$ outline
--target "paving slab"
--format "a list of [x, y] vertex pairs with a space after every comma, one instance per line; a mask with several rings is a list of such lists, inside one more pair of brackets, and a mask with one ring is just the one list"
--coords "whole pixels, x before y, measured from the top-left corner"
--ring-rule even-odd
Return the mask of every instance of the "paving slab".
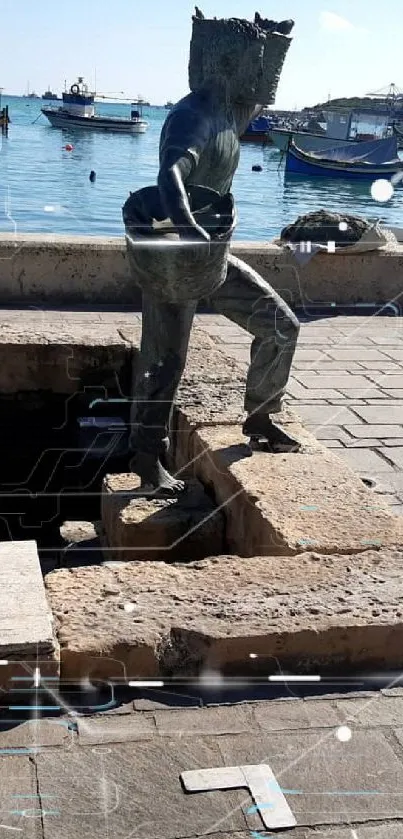
[[322, 445], [302, 427], [292, 412], [285, 414], [284, 427], [304, 443], [300, 453], [272, 454], [261, 452], [250, 452], [238, 427], [230, 426], [199, 428], [189, 435], [186, 456], [193, 465], [194, 473], [214, 496], [224, 513], [226, 520], [226, 539], [231, 551], [246, 556], [278, 553], [287, 555], [313, 549], [325, 553], [353, 552], [365, 550], [372, 545], [391, 545], [403, 543], [402, 521], [391, 513], [385, 503], [385, 510], [368, 509], [373, 503], [373, 494], [338, 456]]
[[216, 735], [246, 733], [257, 729], [258, 725], [253, 712], [253, 706], [247, 705], [236, 705], [229, 710], [227, 706], [210, 707], [201, 709], [171, 710], [168, 715], [163, 711], [155, 711], [154, 716], [158, 733], [163, 736], [174, 737], [205, 735]]
[[119, 714], [111, 715], [107, 717], [93, 718], [85, 718], [81, 717], [77, 721], [78, 735], [78, 745], [83, 746], [94, 745], [106, 743], [124, 743], [134, 741], [150, 740], [156, 732], [155, 722], [152, 715], [133, 712], [123, 716]]
[[368, 425], [359, 424], [351, 426], [345, 426], [345, 430], [354, 437], [361, 438], [395, 438], [403, 438], [403, 425], [378, 425], [374, 424]]
[[213, 738], [158, 740], [139, 744], [116, 745], [112, 748], [101, 746], [77, 748], [66, 761], [58, 751], [42, 753], [36, 757], [39, 790], [55, 795], [62, 818], [46, 818], [43, 825], [44, 839], [78, 839], [88, 835], [93, 839], [104, 839], [108, 835], [123, 839], [133, 836], [143, 839], [179, 839], [191, 835], [197, 836], [213, 834], [215, 839], [218, 831], [243, 831], [246, 826], [245, 819], [239, 806], [238, 791], [217, 791], [191, 795], [185, 793], [180, 782], [180, 774], [185, 771], [225, 765]]
[[[403, 764], [383, 734], [373, 731], [356, 731], [349, 742], [340, 742], [334, 730], [327, 733], [306, 731], [295, 733], [221, 737], [216, 741], [227, 766], [238, 765], [243, 761], [247, 763], [269, 763], [285, 795], [299, 826], [306, 826], [368, 822], [386, 819], [403, 819], [403, 796], [399, 794], [400, 785], [403, 781]], [[251, 831], [262, 829], [259, 814], [245, 814]], [[247, 804], [244, 811], [250, 808]]]
[[68, 721], [64, 719], [53, 719], [55, 720], [41, 719], [30, 720], [17, 724], [12, 724], [5, 718], [0, 718], [0, 752], [6, 749], [22, 749], [26, 748], [33, 749], [37, 747], [70, 745], [72, 738], [72, 732], [68, 728]]
[[173, 498], [158, 499], [139, 495], [140, 487], [140, 479], [136, 474], [106, 475], [103, 483], [102, 500], [102, 520], [109, 548], [108, 557], [118, 560], [151, 560], [179, 561], [184, 558], [202, 559], [206, 556], [222, 552], [224, 545], [224, 519], [222, 513], [217, 510], [197, 479], [189, 481], [186, 492]]
[[403, 470], [403, 449], [395, 447], [388, 447], [387, 452], [385, 452], [385, 456], [390, 460], [392, 464], [400, 470]]
[[[46, 576], [47, 593], [56, 618], [58, 638], [61, 646], [62, 677], [67, 678], [129, 678], [153, 676], [196, 675], [204, 668], [219, 668], [230, 674], [250, 673], [260, 666], [266, 674], [279, 661], [293, 672], [317, 672], [326, 668], [400, 667], [403, 663], [403, 550], [370, 550], [353, 556], [327, 556], [307, 552], [295, 557], [280, 556], [245, 558], [222, 556], [187, 564], [169, 564], [161, 562], [134, 562], [114, 569], [96, 566], [53, 571]], [[250, 652], [258, 656], [251, 665]]]
[[[37, 794], [37, 789], [34, 766], [28, 756], [18, 755], [8, 756], [0, 756], [0, 816], [2, 833], [5, 837], [16, 835], [17, 831], [21, 839], [42, 839], [41, 819], [29, 817], [29, 813], [41, 807]], [[54, 799], [48, 799], [48, 809], [54, 809]]]
[[[293, 828], [289, 835], [294, 839], [402, 839], [403, 833], [403, 821], [398, 820], [391, 822], [379, 822], [375, 825], [352, 824], [348, 826], [335, 828]], [[268, 839], [269, 836], [282, 836], [282, 833], [276, 834], [268, 834], [262, 827], [260, 830], [237, 833], [220, 833], [215, 834], [214, 839]], [[189, 839], [199, 839], [198, 835], [186, 838]], [[287, 836], [286, 832], [283, 836]]]
[[403, 724], [403, 696], [392, 696], [387, 698], [381, 694], [377, 694], [369, 699], [354, 698], [354, 699], [347, 698], [335, 702], [335, 707], [342, 720], [342, 724], [352, 727], [398, 726]]
[[43, 675], [58, 676], [58, 646], [54, 636], [51, 610], [47, 600], [35, 541], [18, 542], [0, 542], [0, 659], [3, 663], [0, 667], [0, 684], [10, 689], [11, 684], [16, 685], [16, 679], [32, 675], [38, 665]]
[[368, 473], [372, 471], [375, 473], [382, 473], [380, 472], [390, 473], [394, 473], [393, 465], [385, 459], [378, 453], [368, 449], [360, 450], [345, 450], [338, 455], [355, 471]]
[[340, 725], [340, 718], [334, 702], [325, 703], [320, 700], [311, 699], [308, 703], [301, 699], [287, 699], [261, 703], [255, 703], [252, 707], [253, 716], [257, 724], [266, 731], [272, 731], [313, 728], [320, 729], [335, 728]]
[[[390, 398], [384, 405], [368, 406], [359, 406], [355, 408], [355, 412], [361, 419], [370, 424], [393, 425], [401, 426], [402, 422], [402, 407], [394, 403]], [[342, 424], [348, 424], [343, 420], [341, 420]]]

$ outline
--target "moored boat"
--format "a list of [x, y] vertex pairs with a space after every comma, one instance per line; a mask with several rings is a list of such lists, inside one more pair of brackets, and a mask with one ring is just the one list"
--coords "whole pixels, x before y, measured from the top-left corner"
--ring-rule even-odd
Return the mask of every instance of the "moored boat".
[[57, 93], [53, 93], [50, 88], [50, 85], [47, 90], [42, 94], [42, 99], [45, 100], [54, 101], [58, 101], [59, 99]]
[[148, 123], [142, 118], [140, 110], [132, 110], [130, 118], [118, 117], [111, 117], [95, 114], [95, 92], [90, 92], [82, 77], [78, 77], [78, 83], [72, 85], [69, 92], [64, 92], [62, 96], [63, 103], [61, 107], [44, 107], [40, 110], [48, 119], [52, 127], [59, 128], [82, 128], [94, 130], [105, 130], [117, 132], [139, 134], [147, 131]]
[[280, 150], [284, 152], [286, 151], [290, 142], [293, 141], [298, 148], [307, 152], [320, 150], [331, 149], [344, 146], [350, 142], [355, 142], [355, 140], [338, 139], [318, 133], [281, 128], [272, 128], [270, 131], [270, 137], [273, 144]]
[[373, 180], [379, 178], [388, 179], [403, 171], [403, 161], [398, 158], [397, 140], [395, 136], [383, 139], [366, 142], [350, 143], [341, 148], [339, 147], [325, 151], [311, 152], [306, 152], [300, 149], [291, 141], [287, 150], [285, 170], [287, 174], [302, 175], [310, 177], [327, 177], [351, 179], [368, 179]]
[[264, 145], [273, 143], [270, 133], [273, 126], [273, 120], [265, 115], [260, 115], [249, 124], [245, 132], [240, 139], [245, 142], [257, 142]]

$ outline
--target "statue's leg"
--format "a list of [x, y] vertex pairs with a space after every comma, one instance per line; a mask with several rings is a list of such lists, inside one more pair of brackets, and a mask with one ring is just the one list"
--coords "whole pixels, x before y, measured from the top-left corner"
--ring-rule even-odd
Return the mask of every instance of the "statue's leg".
[[209, 299], [216, 312], [224, 315], [251, 333], [254, 337], [251, 348], [251, 362], [247, 377], [245, 400], [245, 410], [249, 413], [242, 431], [253, 440], [255, 445], [264, 440], [263, 447], [276, 451], [298, 450], [299, 443], [275, 424], [271, 416], [280, 413], [299, 332], [299, 322], [285, 302], [259, 274], [238, 258], [230, 256], [226, 281]]
[[185, 366], [190, 333], [197, 304], [178, 305], [164, 302], [143, 293], [141, 353], [135, 376], [131, 420], [130, 448], [134, 455], [132, 466], [133, 471], [140, 475], [142, 489], [152, 492], [175, 493], [184, 489], [184, 482], [176, 479], [168, 472], [161, 461], [169, 449], [169, 432], [174, 398]]

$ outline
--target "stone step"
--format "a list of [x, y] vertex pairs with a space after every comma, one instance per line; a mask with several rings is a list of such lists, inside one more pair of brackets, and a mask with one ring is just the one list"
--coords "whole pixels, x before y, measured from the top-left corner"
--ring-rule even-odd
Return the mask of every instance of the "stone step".
[[25, 317], [22, 311], [20, 321], [8, 321], [5, 313], [0, 320], [0, 392], [4, 394], [26, 391], [48, 390], [54, 393], [74, 394], [86, 387], [97, 386], [115, 389], [118, 381], [122, 393], [127, 393], [130, 386], [133, 348], [139, 346], [141, 329], [138, 325], [133, 344], [125, 340], [116, 324], [101, 322], [94, 313], [94, 324], [76, 322], [67, 312], [64, 319], [57, 318], [52, 311], [38, 311], [36, 318]]
[[0, 686], [7, 690], [16, 689], [27, 685], [27, 681], [20, 681], [21, 677], [33, 677], [37, 667], [43, 676], [57, 676], [59, 667], [58, 644], [54, 636], [51, 610], [47, 601], [43, 579], [35, 541], [0, 542], [0, 659], [2, 663], [0, 667]]
[[184, 565], [155, 562], [136, 562], [117, 566], [76, 568], [54, 571], [46, 576], [47, 595], [57, 621], [57, 633], [61, 648], [62, 676], [66, 678], [92, 677], [120, 679], [161, 675], [196, 675], [207, 668], [238, 676], [254, 672], [277, 673], [279, 666], [293, 673], [398, 668], [403, 665], [403, 550], [385, 549], [380, 551], [371, 550], [351, 556], [329, 555], [307, 552], [286, 559], [280, 556], [246, 558], [220, 556]]
[[194, 559], [201, 559], [212, 554], [221, 553], [224, 548], [224, 519], [222, 513], [218, 511], [197, 479], [190, 481], [186, 492], [171, 499], [157, 499], [140, 494], [140, 478], [132, 473], [128, 474], [109, 475], [104, 479], [102, 495], [102, 521], [108, 547], [107, 554], [111, 560], [155, 560], [176, 561]]
[[226, 400], [224, 384], [221, 389], [223, 404], [228, 406], [227, 423], [211, 425], [208, 405], [214, 404], [215, 395], [196, 419], [194, 406], [178, 406], [178, 413], [175, 457], [178, 469], [197, 477], [207, 489], [225, 515], [227, 544], [232, 552], [245, 556], [280, 554], [287, 556], [309, 549], [325, 553], [353, 553], [375, 547], [403, 544], [403, 519], [395, 516], [379, 496], [375, 496], [350, 468], [303, 427], [297, 415], [289, 409], [284, 410], [280, 420], [283, 427], [302, 442], [302, 448], [298, 453], [277, 454], [250, 452], [238, 422], [239, 400]]
[[[22, 310], [3, 310], [0, 317], [0, 393], [11, 394], [21, 391], [48, 391], [61, 394], [76, 394], [86, 388], [96, 387], [103, 388], [100, 394], [104, 399], [117, 390], [120, 396], [129, 396], [133, 374], [138, 360], [141, 337], [141, 325], [134, 315], [109, 312], [102, 315], [96, 312], [84, 311]], [[185, 374], [202, 376], [217, 368], [223, 375], [223, 362], [228, 374], [237, 370], [237, 362], [224, 356], [205, 331], [196, 327], [192, 331]]]

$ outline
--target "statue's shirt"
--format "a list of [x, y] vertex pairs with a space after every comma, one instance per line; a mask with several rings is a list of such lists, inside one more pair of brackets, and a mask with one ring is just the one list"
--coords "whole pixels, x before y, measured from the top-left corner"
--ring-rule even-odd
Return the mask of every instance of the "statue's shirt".
[[160, 141], [160, 164], [167, 153], [172, 160], [172, 152], [179, 158], [185, 156], [192, 160], [192, 170], [185, 183], [210, 187], [223, 195], [230, 191], [234, 174], [239, 163], [240, 147], [234, 115], [231, 109], [213, 109], [210, 101], [197, 94], [191, 93], [175, 105], [169, 114], [162, 129]]

